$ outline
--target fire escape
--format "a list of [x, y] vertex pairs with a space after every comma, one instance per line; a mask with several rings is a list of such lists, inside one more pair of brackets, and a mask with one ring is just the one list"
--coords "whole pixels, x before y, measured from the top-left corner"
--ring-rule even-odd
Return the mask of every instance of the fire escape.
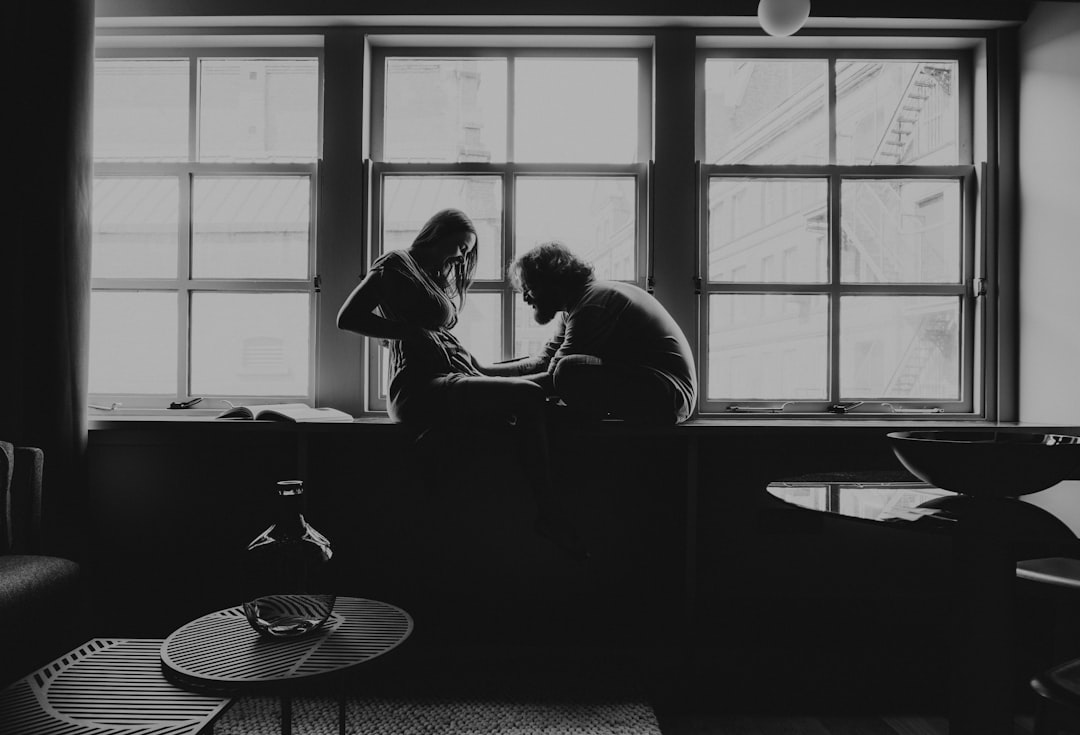
[[[842, 248], [853, 255], [852, 270], [847, 277], [864, 282], [895, 283], [910, 280], [910, 274], [905, 274], [899, 255], [905, 231], [900, 222], [904, 210], [901, 196], [896, 186], [883, 181], [862, 181], [842, 203], [843, 218], [841, 224]], [[878, 165], [899, 165], [917, 156], [917, 125], [940, 81], [948, 76], [949, 66], [927, 62], [916, 65], [871, 157], [870, 163]], [[911, 341], [907, 346], [885, 388], [884, 395], [888, 397], [915, 397], [929, 370], [952, 350], [956, 326], [953, 311], [937, 309], [920, 315]], [[825, 207], [807, 216], [806, 228], [824, 233], [828, 227]]]
[[930, 62], [917, 64], [895, 109], [871, 158], [871, 163], [889, 165], [903, 163], [911, 145], [918, 122], [939, 81], [949, 74], [949, 66]]

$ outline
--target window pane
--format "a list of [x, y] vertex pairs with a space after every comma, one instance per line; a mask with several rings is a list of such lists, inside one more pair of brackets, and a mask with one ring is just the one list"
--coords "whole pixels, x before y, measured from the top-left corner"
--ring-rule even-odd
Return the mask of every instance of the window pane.
[[958, 400], [959, 396], [960, 348], [960, 303], [956, 297], [850, 296], [841, 298], [841, 393], [843, 399], [877, 398]]
[[828, 257], [827, 182], [823, 179], [746, 179], [712, 178], [709, 185], [708, 258], [708, 279], [715, 282], [752, 282], [821, 283], [828, 281]]
[[200, 60], [199, 155], [201, 161], [258, 161], [262, 162], [313, 161], [317, 156], [318, 98], [318, 60], [311, 58], [273, 58], [265, 59], [222, 58]]
[[280, 278], [303, 279], [309, 275], [310, 181], [306, 176], [269, 176], [265, 177], [196, 177], [193, 184], [192, 205], [193, 216], [192, 275], [197, 278]]
[[478, 236], [478, 263], [475, 277], [481, 279], [494, 279], [503, 276], [501, 248], [502, 236], [502, 182], [498, 176], [432, 176], [388, 176], [384, 178], [382, 225], [383, 251], [407, 248], [428, 219], [439, 210], [446, 208], [458, 208], [468, 215], [476, 228]]
[[452, 331], [466, 349], [470, 351], [481, 364], [489, 364], [500, 361], [502, 357], [501, 343], [502, 329], [501, 306], [503, 294], [474, 292], [468, 295], [464, 308], [460, 314], [458, 323]]
[[558, 58], [518, 58], [515, 65], [514, 128], [514, 160], [521, 162], [631, 163], [638, 160], [638, 60], [631, 59], [595, 58], [580, 59]]
[[836, 65], [837, 105], [837, 163], [855, 165], [880, 164], [949, 165], [958, 163], [957, 63], [953, 61], [856, 61], [838, 60]]
[[93, 140], [95, 160], [127, 161], [144, 160], [169, 161], [188, 160], [189, 62], [185, 59], [100, 59], [95, 62], [94, 91], [94, 121]]
[[469, 58], [447, 59], [423, 58], [387, 58], [386, 69], [383, 134], [383, 160], [389, 162], [506, 162], [507, 61], [501, 58]]
[[95, 291], [91, 294], [89, 392], [111, 394], [156, 394], [175, 395], [177, 389], [178, 349], [178, 295], [174, 292]]
[[708, 59], [705, 65], [705, 104], [706, 164], [828, 164], [827, 62], [823, 60], [796, 60]]
[[108, 177], [94, 179], [93, 202], [92, 277], [113, 277], [174, 278], [177, 273], [177, 256], [179, 205], [179, 186], [177, 178], [155, 177], [137, 178]]
[[846, 180], [841, 183], [843, 239], [841, 257], [842, 277], [845, 282], [870, 283], [876, 282], [955, 283], [960, 280], [961, 243], [960, 220], [960, 183], [955, 180]]
[[196, 395], [303, 396], [309, 394], [310, 295], [305, 293], [232, 293], [200, 292], [192, 294], [191, 317], [191, 392]]
[[827, 336], [828, 304], [826, 295], [794, 294], [722, 294], [709, 296], [708, 374], [707, 395], [709, 399], [822, 400], [827, 397]]
[[520, 176], [516, 182], [516, 211], [515, 256], [546, 240], [560, 239], [580, 257], [593, 264], [598, 279], [632, 280], [637, 277], [636, 254], [636, 179], [629, 176], [594, 177]]

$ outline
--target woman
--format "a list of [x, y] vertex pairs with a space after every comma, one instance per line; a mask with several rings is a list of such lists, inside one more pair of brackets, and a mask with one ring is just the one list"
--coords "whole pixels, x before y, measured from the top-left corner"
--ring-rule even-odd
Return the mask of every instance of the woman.
[[482, 367], [452, 333], [476, 269], [478, 240], [472, 221], [460, 210], [446, 209], [433, 214], [407, 249], [390, 251], [378, 258], [338, 312], [337, 327], [390, 343], [389, 415], [396, 422], [408, 425], [421, 432], [438, 425], [489, 425], [495, 423], [512, 426], [524, 471], [531, 484], [537, 506], [536, 529], [577, 559], [588, 555], [553, 492], [549, 466], [544, 389], [530, 380], [509, 376], [497, 366]]

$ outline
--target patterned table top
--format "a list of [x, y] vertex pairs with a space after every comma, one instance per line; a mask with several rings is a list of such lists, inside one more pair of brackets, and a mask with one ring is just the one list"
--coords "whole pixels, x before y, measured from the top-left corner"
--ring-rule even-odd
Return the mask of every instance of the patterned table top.
[[405, 611], [383, 602], [351, 597], [338, 597], [332, 614], [322, 628], [310, 634], [295, 638], [270, 639], [262, 637], [251, 628], [241, 607], [229, 608], [203, 616], [183, 626], [169, 636], [161, 647], [162, 669], [168, 679], [179, 686], [195, 690], [235, 691], [240, 689], [292, 682], [300, 679], [337, 672], [365, 662], [388, 652], [404, 641], [412, 633], [413, 621]]
[[97, 639], [89, 641], [0, 692], [0, 733], [7, 735], [196, 735], [213, 723], [231, 704], [231, 698], [190, 692], [171, 685], [162, 675], [160, 664], [161, 639]]

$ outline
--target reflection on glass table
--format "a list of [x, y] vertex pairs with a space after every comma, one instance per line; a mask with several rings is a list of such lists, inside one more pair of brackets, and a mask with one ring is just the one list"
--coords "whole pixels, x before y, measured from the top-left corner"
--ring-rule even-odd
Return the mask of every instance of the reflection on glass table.
[[870, 473], [830, 473], [778, 480], [768, 484], [766, 490], [773, 497], [789, 505], [861, 521], [882, 523], [920, 531], [975, 534], [1009, 544], [1011, 551], [1021, 558], [1026, 554], [1038, 555], [1038, 549], [1062, 548], [1080, 554], [1077, 532], [1080, 528], [1061, 507], [1071, 505], [1066, 496], [1074, 495], [1078, 483], [1065, 482], [1029, 498], [977, 498], [943, 490], [901, 472], [874, 472]]
[[912, 521], [935, 515], [942, 520], [955, 521], [939, 509], [923, 507], [923, 503], [954, 494], [920, 482], [842, 483], [788, 482], [774, 482], [767, 487], [769, 493], [785, 502], [812, 510], [877, 521], [888, 521], [893, 520]]

